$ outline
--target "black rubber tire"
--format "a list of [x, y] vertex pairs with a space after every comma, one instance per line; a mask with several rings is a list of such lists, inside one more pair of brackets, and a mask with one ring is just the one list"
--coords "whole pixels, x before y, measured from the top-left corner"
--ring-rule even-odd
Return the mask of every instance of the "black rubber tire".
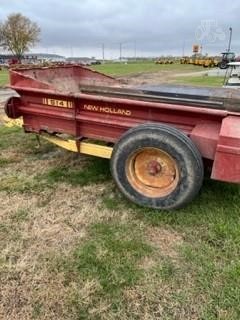
[[227, 69], [228, 67], [228, 62], [224, 61], [223, 61], [219, 63], [219, 68], [222, 69]]
[[[202, 185], [204, 173], [202, 157], [198, 150], [191, 140], [184, 133], [177, 129], [164, 124], [147, 123], [147, 124], [140, 125], [127, 131], [114, 146], [111, 161], [111, 171], [113, 178], [121, 192], [130, 200], [139, 205], [159, 209], [177, 209], [182, 207], [191, 201], [198, 193]], [[179, 172], [179, 180], [177, 185], [173, 191], [166, 196], [154, 198], [150, 197], [138, 192], [131, 184], [128, 179], [126, 172], [126, 165], [130, 156], [139, 150], [150, 147], [160, 149], [169, 154], [174, 159], [177, 164]]]

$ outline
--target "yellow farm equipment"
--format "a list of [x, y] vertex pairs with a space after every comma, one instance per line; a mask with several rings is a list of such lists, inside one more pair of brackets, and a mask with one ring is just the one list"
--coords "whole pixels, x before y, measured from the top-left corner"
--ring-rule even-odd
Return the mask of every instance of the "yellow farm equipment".
[[154, 63], [159, 64], [173, 64], [174, 62], [174, 60], [172, 59], [165, 58], [161, 58], [159, 59]]
[[184, 58], [183, 56], [180, 60], [180, 63], [183, 64], [190, 64], [190, 58], [186, 56]]
[[208, 57], [210, 58], [206, 58], [204, 62], [203, 66], [207, 68], [207, 67], [211, 68], [212, 67], [217, 67], [219, 62], [219, 59], [212, 57]]
[[206, 68], [217, 67], [220, 61], [218, 57], [206, 57], [198, 56], [186, 57], [187, 56], [180, 58], [180, 63], [183, 64], [191, 64], [201, 66]]

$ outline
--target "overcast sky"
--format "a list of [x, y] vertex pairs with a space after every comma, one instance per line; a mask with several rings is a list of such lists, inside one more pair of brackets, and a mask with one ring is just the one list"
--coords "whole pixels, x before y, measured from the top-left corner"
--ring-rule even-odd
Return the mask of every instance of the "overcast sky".
[[201, 44], [203, 48], [203, 53], [219, 53], [228, 47], [229, 27], [233, 27], [233, 34], [232, 49], [240, 55], [240, 25], [239, 21], [240, 5], [240, 0], [223, 1], [217, 0], [207, 1], [181, 0], [93, 0], [0, 0], [0, 21], [5, 20], [8, 14], [20, 12], [39, 24], [41, 31], [41, 41], [36, 48], [32, 49], [33, 52], [45, 52], [62, 54], [66, 56], [95, 56], [100, 58], [102, 54], [102, 44], [105, 44], [105, 58], [119, 58], [119, 47], [122, 42], [122, 56], [134, 56], [136, 47], [137, 56], [157, 56], [169, 54], [176, 55], [191, 54], [192, 44]]

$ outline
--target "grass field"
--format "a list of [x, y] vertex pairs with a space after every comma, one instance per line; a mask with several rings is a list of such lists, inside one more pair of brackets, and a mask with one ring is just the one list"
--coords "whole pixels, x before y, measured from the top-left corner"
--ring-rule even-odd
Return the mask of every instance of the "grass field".
[[200, 195], [187, 208], [174, 212], [165, 212], [141, 208], [127, 201], [117, 190], [110, 176], [108, 160], [82, 156], [60, 149], [44, 141], [39, 148], [34, 135], [24, 134], [20, 129], [0, 127], [0, 318], [13, 320], [44, 319], [91, 319], [120, 319], [207, 320], [239, 320], [240, 310], [240, 186], [211, 181], [206, 178]]
[[6, 85], [8, 82], [9, 81], [8, 70], [4, 69], [0, 70], [0, 87]]
[[186, 72], [195, 71], [199, 71], [199, 68], [195, 66], [191, 65], [171, 64], [173, 65], [163, 65], [155, 64], [155, 63], [151, 61], [149, 62], [129, 63], [123, 64], [125, 63], [107, 63], [105, 64], [92, 66], [93, 69], [97, 71], [105, 73], [109, 75], [116, 76], [123, 76], [131, 74], [143, 73], [147, 72], [147, 73], [163, 71]]
[[[171, 83], [198, 86], [204, 86], [221, 87], [223, 84], [223, 77], [212, 76], [200, 75], [193, 75], [191, 74], [200, 71], [204, 71], [204, 69], [198, 66], [177, 64], [169, 65], [158, 65], [152, 62], [132, 63], [126, 64], [112, 63], [108, 63], [91, 67], [95, 70], [113, 76], [122, 77], [132, 75], [144, 74], [162, 72], [169, 72], [170, 76]], [[184, 74], [183, 77], [179, 75]], [[189, 75], [185, 74], [189, 73]]]
[[[165, 72], [173, 72], [172, 82], [179, 84], [195, 85], [197, 86], [201, 85], [206, 86], [222, 86], [223, 81], [223, 77], [207, 77], [203, 75], [195, 76], [186, 76], [185, 73], [188, 73], [202, 71], [202, 69], [197, 66], [176, 64], [172, 65], [158, 65], [153, 62], [142, 62], [138, 63], [130, 63], [126, 64], [122, 63], [108, 63], [100, 65], [92, 66], [92, 69], [112, 76], [121, 77], [137, 74], [145, 73], [150, 74], [150, 73]], [[9, 80], [8, 71], [6, 70], [0, 70], [0, 86], [3, 86], [7, 84]], [[179, 74], [184, 73], [184, 76], [174, 76], [174, 73]]]
[[223, 85], [224, 77], [216, 76], [207, 76], [203, 75], [201, 76], [182, 76], [176, 77], [174, 82], [178, 84], [183, 84], [195, 86], [207, 86], [220, 87]]

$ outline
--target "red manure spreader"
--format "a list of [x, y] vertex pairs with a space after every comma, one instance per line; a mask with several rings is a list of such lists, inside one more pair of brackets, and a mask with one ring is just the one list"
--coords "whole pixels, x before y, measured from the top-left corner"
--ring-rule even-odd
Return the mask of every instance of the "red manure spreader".
[[118, 187], [127, 198], [140, 205], [162, 209], [177, 209], [187, 204], [197, 195], [202, 185], [205, 165], [211, 166], [211, 179], [236, 183], [240, 183], [240, 94], [238, 90], [222, 88], [218, 89], [175, 86], [165, 85], [132, 87], [121, 83], [116, 79], [77, 65], [64, 65], [48, 67], [20, 68], [10, 70], [10, 86], [20, 96], [11, 98], [6, 102], [5, 111], [8, 117], [14, 119], [22, 117], [24, 132], [39, 134], [58, 145], [72, 151], [110, 159], [111, 173]]

